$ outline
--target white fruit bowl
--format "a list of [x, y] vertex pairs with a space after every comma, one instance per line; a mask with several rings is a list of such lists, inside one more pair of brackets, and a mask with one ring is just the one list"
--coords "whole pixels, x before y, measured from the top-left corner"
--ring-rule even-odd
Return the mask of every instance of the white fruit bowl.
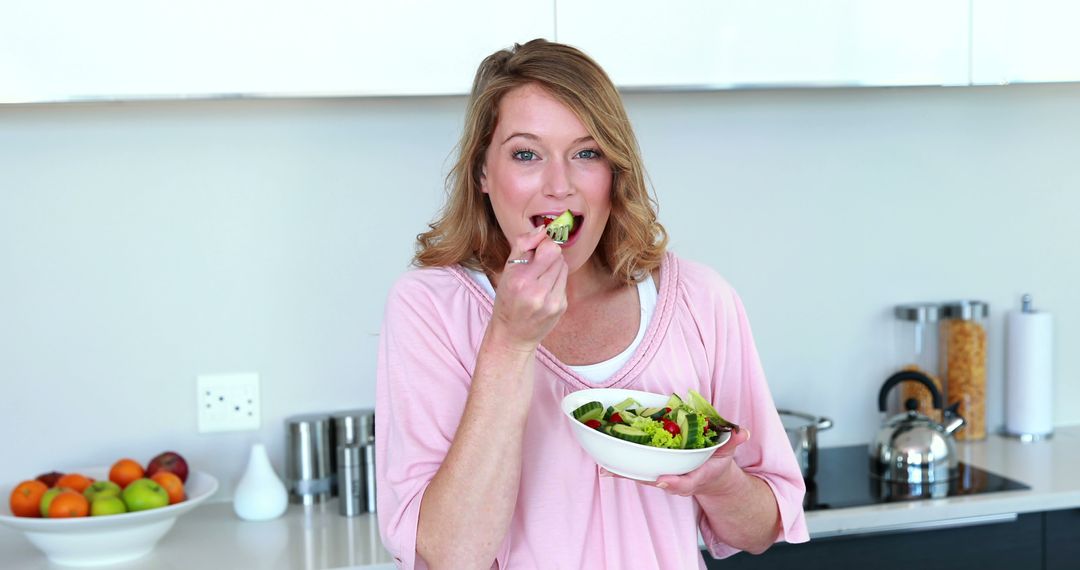
[[645, 407], [664, 407], [670, 396], [634, 390], [597, 388], [582, 390], [566, 395], [561, 403], [561, 409], [572, 426], [573, 433], [584, 450], [602, 467], [614, 474], [643, 481], [654, 481], [661, 475], [682, 475], [699, 467], [713, 455], [715, 451], [730, 439], [731, 432], [720, 432], [717, 444], [707, 448], [687, 450], [658, 448], [621, 440], [585, 425], [573, 417], [572, 412], [582, 405], [591, 401], [597, 401], [607, 407], [631, 397]]
[[[192, 509], [215, 493], [218, 487], [217, 479], [206, 473], [195, 471], [190, 473], [185, 485], [186, 500], [176, 504], [149, 510], [107, 516], [54, 519], [16, 517], [11, 514], [8, 498], [16, 485], [0, 485], [0, 523], [23, 531], [28, 540], [43, 552], [52, 563], [70, 566], [98, 566], [112, 564], [138, 558], [152, 551], [156, 544], [171, 528], [178, 517]], [[108, 480], [108, 467], [70, 470], [98, 480]]]

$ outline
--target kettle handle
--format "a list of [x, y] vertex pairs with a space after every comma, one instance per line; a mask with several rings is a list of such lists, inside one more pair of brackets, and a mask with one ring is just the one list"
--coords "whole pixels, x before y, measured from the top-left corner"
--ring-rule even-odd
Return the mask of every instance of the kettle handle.
[[938, 409], [943, 409], [941, 393], [927, 375], [921, 372], [909, 370], [905, 370], [896, 373], [889, 377], [883, 385], [879, 394], [879, 410], [884, 413], [887, 408], [887, 403], [886, 398], [889, 391], [894, 387], [904, 381], [913, 381], [921, 383], [927, 388], [931, 395], [933, 408]]

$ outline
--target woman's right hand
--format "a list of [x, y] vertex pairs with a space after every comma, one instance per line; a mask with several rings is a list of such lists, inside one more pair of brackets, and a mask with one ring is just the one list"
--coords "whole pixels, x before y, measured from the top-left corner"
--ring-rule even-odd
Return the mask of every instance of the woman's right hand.
[[[542, 225], [530, 232], [519, 236], [513, 242], [510, 256], [498, 280], [498, 288], [490, 329], [496, 339], [511, 349], [532, 352], [555, 326], [567, 308], [566, 287], [568, 268], [560, 247], [548, 237]], [[509, 263], [516, 259], [528, 259], [529, 263]]]

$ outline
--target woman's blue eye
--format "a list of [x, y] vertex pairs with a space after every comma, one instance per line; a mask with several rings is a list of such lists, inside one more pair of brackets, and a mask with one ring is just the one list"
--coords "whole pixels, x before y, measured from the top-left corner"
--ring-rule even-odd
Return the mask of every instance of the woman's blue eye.
[[529, 150], [518, 150], [513, 153], [513, 157], [517, 160], [524, 161], [529, 161], [534, 160], [536, 156], [534, 152]]
[[587, 159], [593, 159], [600, 158], [600, 153], [593, 149], [585, 149], [576, 154], [578, 158]]

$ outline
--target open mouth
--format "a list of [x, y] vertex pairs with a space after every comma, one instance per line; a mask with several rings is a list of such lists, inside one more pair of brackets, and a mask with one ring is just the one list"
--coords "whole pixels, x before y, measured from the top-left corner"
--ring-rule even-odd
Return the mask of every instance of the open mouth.
[[[561, 213], [533, 215], [530, 219], [534, 227], [542, 226], [546, 227], [562, 214]], [[568, 236], [564, 243], [569, 243], [580, 230], [583, 224], [584, 216], [579, 214], [572, 214], [573, 218], [573, 224]]]

